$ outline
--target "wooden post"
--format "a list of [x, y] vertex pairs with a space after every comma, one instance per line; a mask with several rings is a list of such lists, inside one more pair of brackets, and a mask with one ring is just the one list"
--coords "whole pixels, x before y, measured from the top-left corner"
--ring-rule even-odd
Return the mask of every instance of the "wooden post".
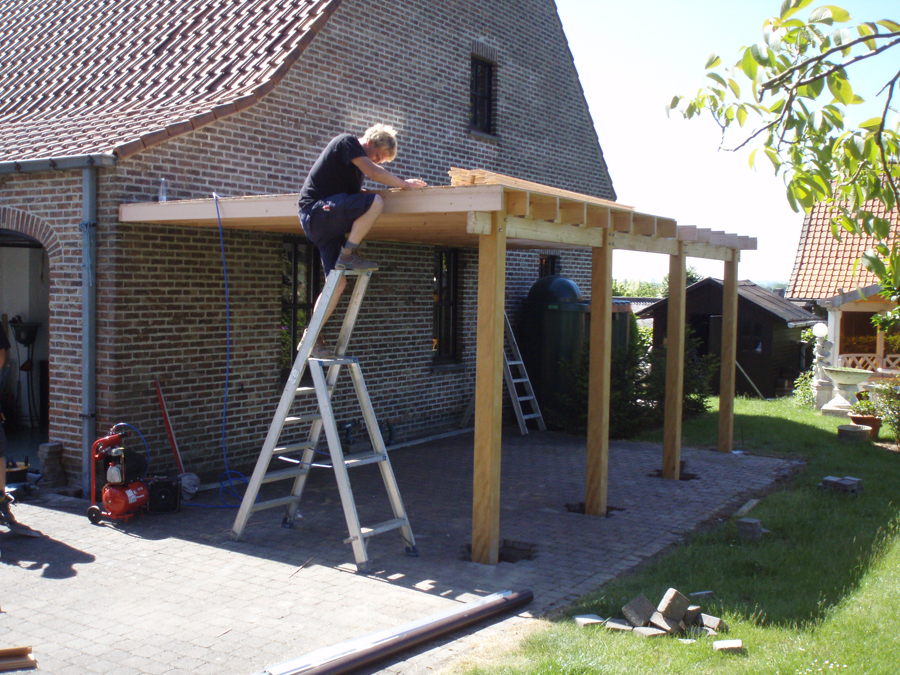
[[498, 564], [500, 537], [499, 533], [503, 365], [506, 253], [505, 211], [492, 212], [491, 233], [480, 235], [479, 240], [475, 414], [472, 544], [472, 561], [485, 564]]
[[683, 405], [684, 357], [685, 318], [686, 304], [685, 292], [686, 284], [686, 259], [683, 242], [678, 241], [677, 254], [670, 255], [668, 283], [669, 290], [666, 365], [665, 407], [662, 474], [664, 478], [679, 480]]
[[612, 248], [609, 244], [609, 229], [604, 227], [602, 239], [603, 245], [592, 250], [589, 387], [587, 445], [586, 490], [585, 511], [587, 515], [605, 516], [607, 512], [608, 461], [609, 445], [609, 410], [611, 355], [612, 311]]
[[734, 426], [734, 399], [735, 393], [738, 297], [737, 265], [740, 253], [735, 249], [732, 260], [725, 262], [724, 267], [722, 314], [721, 364], [720, 376], [719, 431], [718, 448], [720, 452], [731, 452], [733, 448]]

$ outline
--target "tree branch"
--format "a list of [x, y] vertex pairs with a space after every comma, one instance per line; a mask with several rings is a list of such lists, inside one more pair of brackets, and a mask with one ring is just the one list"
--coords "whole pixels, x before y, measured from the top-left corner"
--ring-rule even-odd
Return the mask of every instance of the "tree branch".
[[816, 76], [797, 82], [797, 86], [804, 86], [820, 80], [841, 69], [845, 69], [863, 60], [867, 59], [895, 46], [900, 45], [900, 40], [896, 40], [889, 44], [883, 45], [876, 50], [867, 53], [856, 57], [845, 63], [836, 65], [827, 71]]
[[[833, 47], [826, 51], [814, 57], [812, 57], [794, 65], [775, 77], [765, 82], [760, 85], [760, 90], [763, 91], [774, 88], [783, 84], [785, 80], [789, 78], [792, 73], [797, 70], [806, 70], [808, 65], [820, 62], [829, 56], [835, 53], [865, 42], [875, 39], [900, 38], [900, 32], [893, 32], [891, 33], [878, 34], [862, 37], [841, 45]], [[896, 42], [886, 47], [894, 46]]]

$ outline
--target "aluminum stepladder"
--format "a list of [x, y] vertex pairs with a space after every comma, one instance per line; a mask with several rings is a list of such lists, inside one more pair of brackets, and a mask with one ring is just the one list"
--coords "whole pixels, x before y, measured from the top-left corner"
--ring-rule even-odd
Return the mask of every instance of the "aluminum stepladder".
[[[535, 420], [539, 430], [546, 431], [546, 426], [542, 415], [509, 321], [508, 316], [504, 311], [505, 330], [504, 361], [504, 378], [521, 434], [525, 436], [528, 432], [527, 420]], [[474, 411], [475, 402], [474, 395], [461, 422], [462, 427], [467, 426]], [[522, 405], [524, 403], [530, 406], [532, 412], [525, 412]], [[519, 390], [520, 385], [523, 391]]]
[[[351, 543], [358, 572], [368, 572], [369, 564], [366, 541], [371, 536], [392, 530], [399, 530], [408, 554], [416, 556], [418, 552], [394, 475], [357, 359], [345, 355], [367, 286], [373, 270], [355, 271], [333, 270], [328, 276], [304, 337], [298, 348], [298, 352], [234, 523], [230, 538], [240, 539], [251, 513], [270, 508], [285, 507], [284, 525], [290, 528], [295, 518], [310, 469], [320, 467], [333, 468], [349, 534], [344, 543]], [[372, 446], [372, 451], [344, 457], [331, 403], [341, 367], [348, 366]], [[393, 519], [368, 527], [361, 527], [347, 468], [378, 463], [393, 513]], [[311, 351], [322, 328], [326, 309], [340, 279], [345, 276], [358, 276], [336, 344], [334, 359], [311, 358]], [[293, 479], [293, 486], [288, 496], [255, 503], [261, 484]], [[296, 397], [315, 393], [319, 408], [319, 414], [290, 416], [290, 410]], [[306, 442], [277, 445], [283, 430], [304, 423], [311, 423]], [[324, 428], [331, 462], [314, 462], [317, 445]], [[287, 469], [269, 470], [271, 460], [276, 456], [293, 466]], [[312, 376], [313, 387], [299, 386], [300, 381], [307, 365]]]

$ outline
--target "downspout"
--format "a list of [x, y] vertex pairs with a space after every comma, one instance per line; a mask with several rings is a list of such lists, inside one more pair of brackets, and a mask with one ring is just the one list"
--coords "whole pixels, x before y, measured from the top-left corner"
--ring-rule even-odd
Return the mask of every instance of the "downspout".
[[98, 187], [97, 167], [87, 167], [82, 169], [82, 221], [79, 226], [82, 238], [82, 336], [81, 391], [82, 409], [81, 413], [82, 427], [82, 464], [81, 481], [84, 498], [89, 498], [92, 467], [91, 449], [96, 435], [96, 246]]

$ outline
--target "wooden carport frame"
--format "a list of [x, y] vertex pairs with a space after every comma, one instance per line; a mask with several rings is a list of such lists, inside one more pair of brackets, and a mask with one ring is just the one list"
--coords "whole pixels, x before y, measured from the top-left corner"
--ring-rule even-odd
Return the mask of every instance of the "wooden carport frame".
[[[732, 451], [737, 312], [737, 269], [741, 250], [756, 250], [756, 239], [678, 224], [672, 219], [636, 212], [633, 208], [602, 199], [487, 172], [452, 169], [452, 185], [419, 190], [382, 192], [385, 210], [365, 239], [479, 249], [478, 283], [472, 557], [475, 562], [496, 564], [499, 557], [500, 476], [506, 251], [510, 248], [590, 248], [592, 252], [590, 351], [586, 489], [586, 514], [603, 517], [607, 510], [612, 284], [612, 252], [616, 249], [658, 253], [670, 256], [667, 352], [667, 371], [662, 471], [664, 478], [679, 479], [681, 441], [686, 257], [720, 260], [724, 265], [719, 451]], [[218, 199], [223, 228], [292, 233], [300, 231], [297, 215], [297, 194]], [[218, 227], [213, 199], [125, 204], [119, 208], [120, 223], [151, 223], [184, 226]]]

